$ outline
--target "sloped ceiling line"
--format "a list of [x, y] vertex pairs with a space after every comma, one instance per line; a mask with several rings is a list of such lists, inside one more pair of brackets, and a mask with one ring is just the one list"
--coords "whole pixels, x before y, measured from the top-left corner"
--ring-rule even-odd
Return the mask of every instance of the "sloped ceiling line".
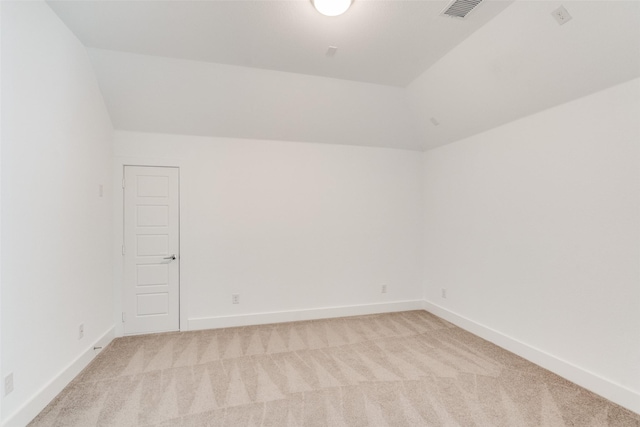
[[[88, 49], [114, 125], [122, 130], [357, 145], [423, 150], [449, 143], [640, 76], [640, 55], [629, 54], [640, 50], [640, 1], [485, 1], [464, 21], [438, 16], [448, 1], [386, 1], [358, 0], [340, 20], [326, 20], [304, 1], [170, 2], [82, 2], [52, 1], [50, 5]], [[560, 27], [550, 14], [563, 3], [574, 19]], [[324, 56], [328, 45], [339, 46], [334, 58]]]

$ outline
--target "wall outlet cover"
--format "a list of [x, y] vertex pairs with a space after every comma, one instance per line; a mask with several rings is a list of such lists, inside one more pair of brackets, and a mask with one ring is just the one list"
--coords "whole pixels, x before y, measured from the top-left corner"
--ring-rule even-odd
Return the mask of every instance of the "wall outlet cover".
[[5, 378], [4, 385], [4, 394], [5, 396], [9, 394], [13, 391], [14, 387], [13, 373], [9, 373]]

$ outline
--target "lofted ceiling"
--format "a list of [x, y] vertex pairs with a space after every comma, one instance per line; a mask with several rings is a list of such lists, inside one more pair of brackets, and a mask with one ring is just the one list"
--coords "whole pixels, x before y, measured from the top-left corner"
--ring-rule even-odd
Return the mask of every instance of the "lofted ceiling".
[[[86, 47], [174, 58], [259, 68], [404, 87], [454, 47], [510, 4], [512, 0], [486, 0], [463, 20], [439, 15], [451, 0], [355, 0], [346, 14], [336, 17], [326, 17], [316, 11], [309, 0], [113, 1], [54, 1], [48, 3]], [[334, 57], [325, 55], [330, 45], [338, 48]]]
[[[92, 0], [66, 1], [50, 0], [48, 4], [87, 48], [115, 128], [143, 132], [358, 145], [423, 150], [447, 144], [640, 76], [640, 2], [636, 0], [484, 0], [464, 21], [440, 16], [448, 0], [355, 0], [345, 15], [328, 18], [317, 13], [309, 0], [236, 0], [166, 1]], [[551, 12], [564, 5], [573, 18], [560, 27]], [[328, 46], [338, 46], [335, 57], [325, 56]]]

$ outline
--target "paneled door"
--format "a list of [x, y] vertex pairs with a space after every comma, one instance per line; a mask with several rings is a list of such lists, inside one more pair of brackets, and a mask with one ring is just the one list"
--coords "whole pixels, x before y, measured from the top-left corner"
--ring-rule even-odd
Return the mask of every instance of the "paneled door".
[[123, 318], [125, 335], [179, 330], [179, 169], [172, 167], [125, 166], [123, 183], [124, 191], [124, 244], [123, 248], [124, 268], [124, 306]]

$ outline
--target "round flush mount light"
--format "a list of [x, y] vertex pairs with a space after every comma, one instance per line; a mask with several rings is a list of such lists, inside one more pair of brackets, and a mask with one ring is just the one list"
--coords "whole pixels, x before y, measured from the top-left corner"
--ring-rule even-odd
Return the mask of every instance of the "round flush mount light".
[[351, 4], [352, 0], [312, 0], [313, 4], [317, 11], [324, 15], [329, 16], [337, 16], [342, 14], [348, 10]]

